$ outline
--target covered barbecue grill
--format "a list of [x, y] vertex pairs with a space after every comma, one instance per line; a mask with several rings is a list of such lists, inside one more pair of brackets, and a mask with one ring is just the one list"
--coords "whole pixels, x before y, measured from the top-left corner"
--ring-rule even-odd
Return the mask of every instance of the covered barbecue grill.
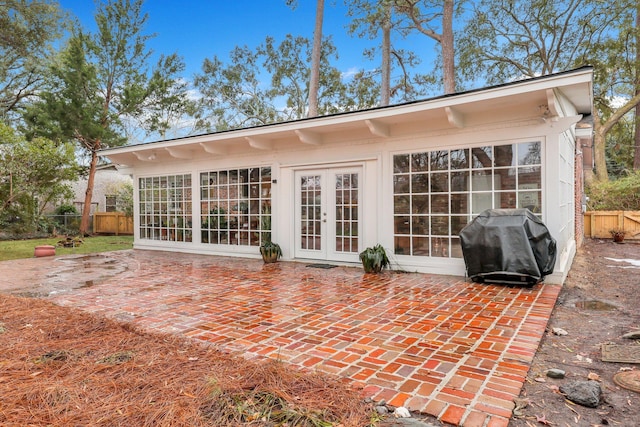
[[479, 283], [485, 282], [533, 285], [543, 280], [545, 276], [552, 273], [556, 258], [556, 242], [552, 237], [543, 222], [528, 209], [490, 209], [483, 212], [464, 228], [459, 234], [468, 277]]

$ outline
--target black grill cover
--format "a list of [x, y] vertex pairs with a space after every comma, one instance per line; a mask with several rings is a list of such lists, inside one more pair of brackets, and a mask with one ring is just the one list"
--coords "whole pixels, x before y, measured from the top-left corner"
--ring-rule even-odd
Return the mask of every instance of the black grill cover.
[[468, 276], [475, 282], [488, 282], [532, 285], [541, 281], [547, 275], [552, 273], [556, 258], [556, 242], [551, 236], [547, 228], [542, 221], [527, 209], [490, 209], [483, 212], [470, 223], [462, 229], [459, 235]]

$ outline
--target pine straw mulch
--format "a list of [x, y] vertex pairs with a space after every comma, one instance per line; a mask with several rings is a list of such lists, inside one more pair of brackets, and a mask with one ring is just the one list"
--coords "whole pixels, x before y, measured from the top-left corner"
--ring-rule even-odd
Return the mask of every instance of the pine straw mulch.
[[372, 408], [364, 403], [358, 393], [337, 379], [323, 375], [303, 373], [276, 361], [260, 362], [251, 361], [173, 336], [142, 332], [133, 326], [63, 307], [41, 300], [0, 295], [0, 426], [213, 426], [366, 426], [372, 423]]

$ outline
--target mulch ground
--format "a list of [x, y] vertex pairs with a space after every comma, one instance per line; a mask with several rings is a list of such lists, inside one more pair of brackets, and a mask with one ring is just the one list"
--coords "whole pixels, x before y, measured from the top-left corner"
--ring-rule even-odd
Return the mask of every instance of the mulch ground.
[[142, 332], [126, 324], [94, 316], [37, 299], [0, 295], [0, 426], [262, 426], [288, 425], [311, 426], [368, 426], [372, 420], [371, 407], [363, 402], [359, 393], [334, 378], [318, 374], [295, 371], [276, 361], [256, 362], [189, 342], [174, 336]]

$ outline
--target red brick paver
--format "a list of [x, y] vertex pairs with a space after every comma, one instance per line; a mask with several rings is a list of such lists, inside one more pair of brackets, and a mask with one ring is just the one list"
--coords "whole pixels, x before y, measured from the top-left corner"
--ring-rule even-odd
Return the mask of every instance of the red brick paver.
[[513, 398], [518, 395], [560, 290], [559, 286], [539, 285], [529, 288], [473, 284], [459, 277], [385, 272], [379, 275], [365, 275], [359, 267], [339, 267], [327, 270], [307, 267], [304, 263], [282, 262], [265, 266], [260, 260], [253, 260], [145, 251], [129, 251], [128, 261], [137, 267], [104, 283], [50, 296], [57, 303], [132, 322], [146, 328], [183, 335], [212, 344], [226, 351], [239, 351], [250, 357], [267, 357], [283, 360], [300, 367], [342, 376], [350, 380], [370, 397], [431, 414], [449, 423], [465, 426], [506, 425], [513, 409]]

